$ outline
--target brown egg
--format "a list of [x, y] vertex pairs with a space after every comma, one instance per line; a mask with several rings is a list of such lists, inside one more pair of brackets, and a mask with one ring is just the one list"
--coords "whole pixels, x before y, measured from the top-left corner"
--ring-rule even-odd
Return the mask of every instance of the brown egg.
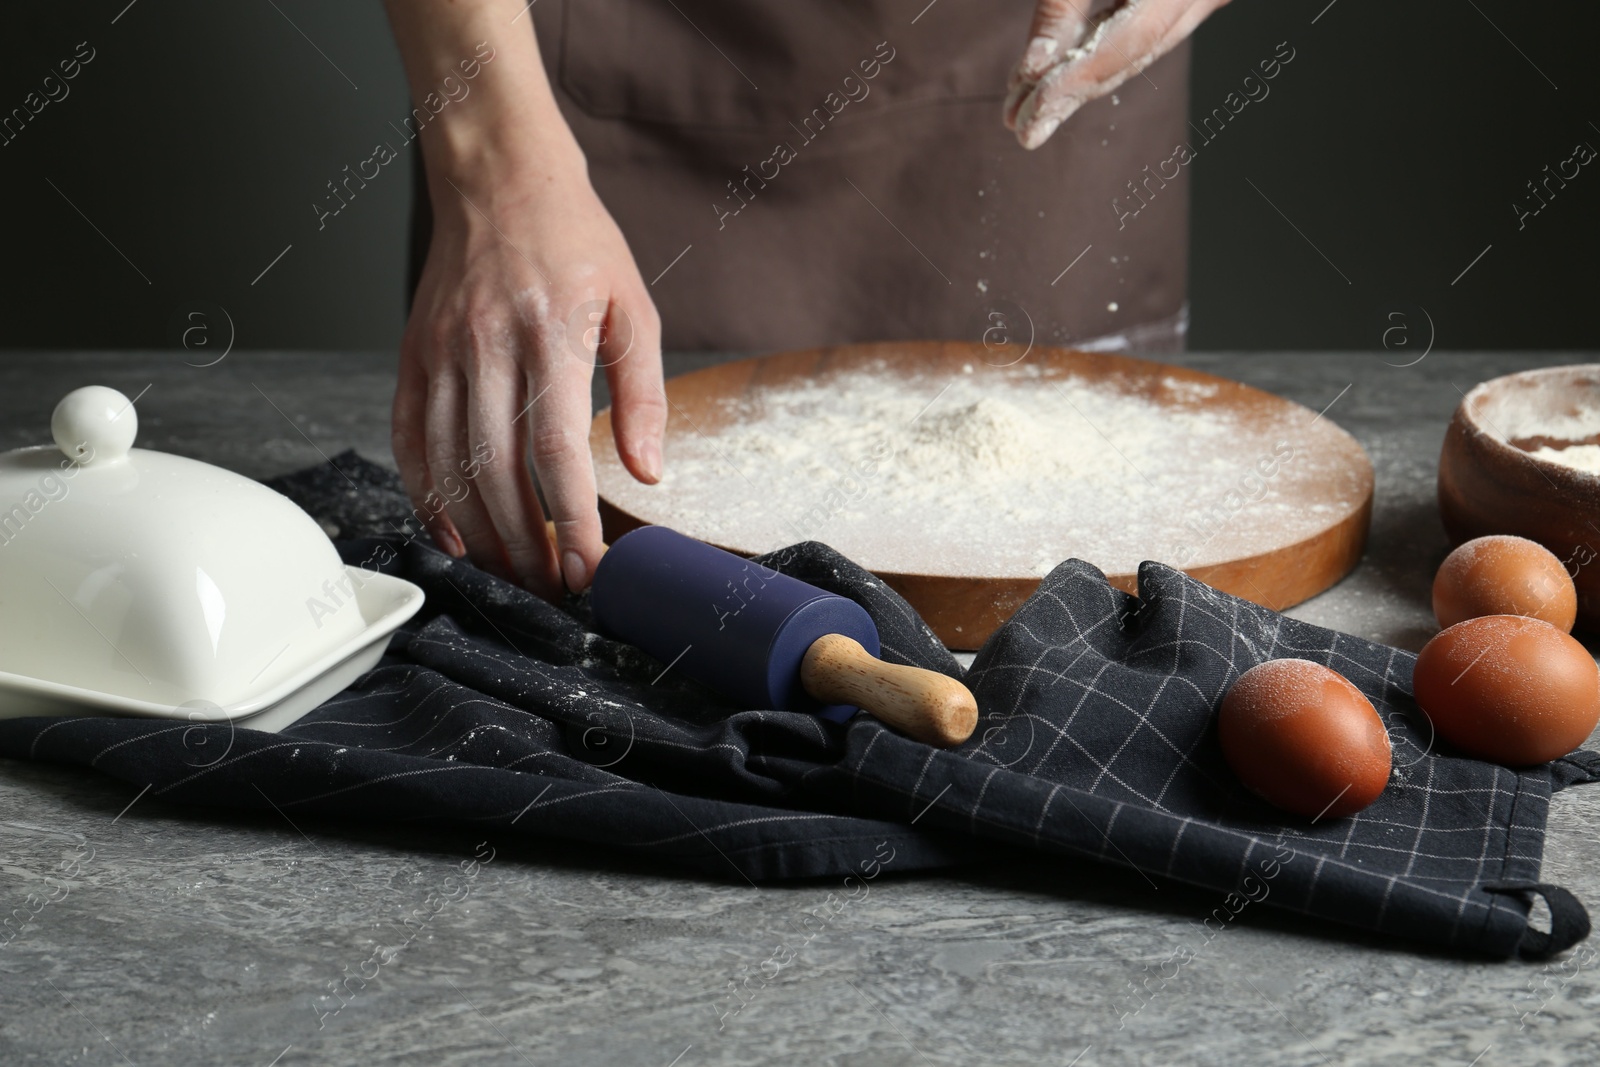
[[1386, 786], [1391, 768], [1391, 744], [1382, 722], [1369, 700], [1343, 676], [1325, 666], [1301, 659], [1278, 659], [1261, 664], [1241, 674], [1225, 695], [1217, 721], [1224, 757], [1245, 785], [1277, 807], [1314, 819], [1354, 814], [1372, 803]]
[[1558, 557], [1536, 542], [1516, 536], [1494, 535], [1467, 541], [1452, 551], [1438, 570], [1433, 587], [1433, 609], [1440, 626], [1447, 628], [1467, 619], [1495, 615], [1519, 615], [1540, 619], [1562, 630], [1570, 632], [1577, 614], [1577, 597], [1574, 581]]
[[1584, 743], [1600, 719], [1600, 670], [1584, 647], [1568, 634], [1540, 620], [1509, 614], [1467, 620], [1442, 631], [1423, 648], [1415, 665], [1413, 687], [1416, 699], [1440, 736], [1470, 755], [1509, 766], [1540, 764], [1567, 754]]

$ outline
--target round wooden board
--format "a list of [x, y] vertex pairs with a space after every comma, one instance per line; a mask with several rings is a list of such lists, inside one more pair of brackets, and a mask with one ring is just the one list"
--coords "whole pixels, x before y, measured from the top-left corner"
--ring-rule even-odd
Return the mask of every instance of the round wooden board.
[[[782, 533], [787, 520], [756, 536], [713, 505], [718, 496], [759, 493], [775, 515], [817, 497], [819, 486], [758, 484], [741, 468], [760, 459], [727, 453], [730, 432], [762, 419], [765, 401], [807, 383], [861, 386], [863, 374], [889, 377], [903, 394], [938, 400], [941, 379], [974, 394], [1051, 386], [1071, 404], [1068, 392], [1157, 406], [1181, 445], [1186, 428], [1204, 423], [1214, 431], [1203, 453], [1135, 451], [1148, 468], [1141, 472], [1118, 445], [1119, 425], [1095, 426], [1075, 403], [1072, 407], [1157, 495], [1129, 476], [1128, 497], [1147, 495], [1146, 508], [1167, 501], [1172, 509], [1159, 522], [1130, 520], [1138, 511], [1086, 496], [1090, 482], [1067, 477], [1028, 491], [1077, 524], [1046, 538], [1050, 561], [1081, 557], [1101, 568], [1114, 586], [1134, 593], [1139, 559], [1160, 559], [1221, 590], [1281, 611], [1337, 583], [1360, 560], [1370, 523], [1374, 479], [1370, 460], [1355, 439], [1317, 412], [1245, 385], [1194, 370], [1109, 354], [1035, 348], [1020, 362], [995, 367], [983, 345], [963, 342], [891, 342], [789, 352], [724, 364], [668, 380], [667, 481], [651, 488], [634, 481], [615, 454], [609, 409], [598, 413], [590, 430], [606, 538], [610, 541], [643, 524], [663, 524], [741, 555], [756, 555], [803, 538]], [[870, 532], [871, 518], [817, 536], [865, 566], [906, 598], [948, 646], [974, 650], [1038, 588], [1043, 571], [1015, 564], [1023, 526], [1001, 522], [983, 532], [1012, 562], [990, 567], [968, 547], [949, 565], [928, 565], [942, 553], [918, 540], [925, 531], [903, 525]], [[690, 489], [674, 486], [674, 454], [696, 450], [713, 452], [722, 462], [695, 475], [699, 505], [689, 505]], [[1148, 476], [1152, 454], [1160, 456], [1159, 482]]]

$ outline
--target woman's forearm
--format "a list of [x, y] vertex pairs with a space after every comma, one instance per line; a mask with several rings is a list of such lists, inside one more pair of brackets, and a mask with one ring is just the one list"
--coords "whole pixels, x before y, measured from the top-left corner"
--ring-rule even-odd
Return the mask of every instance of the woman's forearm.
[[584, 170], [583, 156], [556, 104], [523, 0], [384, 0], [415, 103], [431, 116], [419, 135], [435, 207], [448, 211], [458, 197], [451, 184], [475, 199], [478, 191], [492, 196], [510, 180], [526, 188], [567, 178]]

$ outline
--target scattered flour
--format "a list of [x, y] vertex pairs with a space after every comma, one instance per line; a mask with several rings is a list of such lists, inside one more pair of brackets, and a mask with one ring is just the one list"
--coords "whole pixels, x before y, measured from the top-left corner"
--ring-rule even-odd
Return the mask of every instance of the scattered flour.
[[1600, 405], [1592, 398], [1576, 398], [1561, 411], [1552, 410], [1553, 405], [1534, 395], [1513, 394], [1490, 406], [1486, 405], [1480, 412], [1494, 433], [1509, 441], [1532, 438], [1578, 439], [1593, 434], [1600, 429]]
[[609, 459], [598, 466], [603, 495], [626, 511], [732, 549], [758, 553], [809, 538], [826, 542], [871, 570], [970, 576], [1041, 576], [1067, 557], [1085, 558], [1110, 574], [1131, 572], [1146, 558], [1193, 567], [1301, 540], [1345, 517], [1359, 502], [1364, 478], [1333, 439], [1344, 433], [1299, 407], [1265, 415], [1214, 402], [1220, 385], [1169, 376], [1132, 380], [1126, 389], [1077, 380], [1061, 368], [1024, 364], [1003, 371], [908, 379], [902, 371], [869, 367], [725, 400], [721, 418], [692, 429], [673, 420], [663, 481], [655, 487], [639, 485]]
[[1534, 439], [1561, 441], [1578, 441], [1600, 432], [1600, 383], [1590, 368], [1575, 366], [1557, 374], [1549, 370], [1526, 372], [1478, 385], [1467, 396], [1482, 424], [1497, 437], [1512, 443]]

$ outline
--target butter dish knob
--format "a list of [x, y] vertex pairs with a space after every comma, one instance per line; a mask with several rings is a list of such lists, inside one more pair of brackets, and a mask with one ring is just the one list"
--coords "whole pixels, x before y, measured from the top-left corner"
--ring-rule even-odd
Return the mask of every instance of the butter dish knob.
[[137, 416], [132, 402], [121, 392], [105, 386], [85, 386], [70, 392], [56, 405], [51, 420], [51, 430], [55, 443], [64, 455], [84, 466], [95, 464], [103, 465], [124, 459], [131, 448], [137, 433]]

